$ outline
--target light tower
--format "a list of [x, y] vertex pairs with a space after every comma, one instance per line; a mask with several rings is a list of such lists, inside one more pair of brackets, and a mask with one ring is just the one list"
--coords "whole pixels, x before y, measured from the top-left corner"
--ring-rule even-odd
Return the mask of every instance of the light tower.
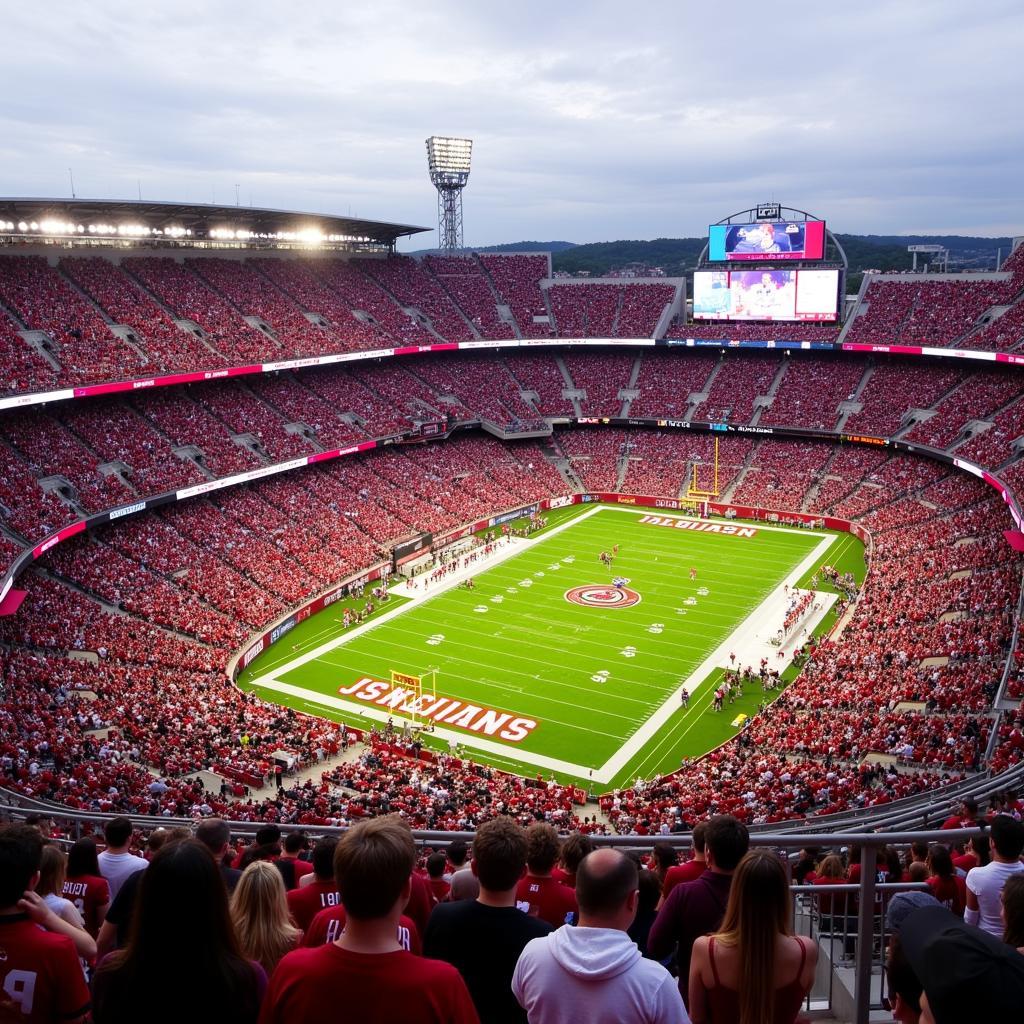
[[443, 250], [451, 251], [463, 248], [463, 226], [462, 191], [468, 181], [471, 163], [472, 139], [432, 136], [426, 140], [430, 178], [438, 193], [439, 247]]

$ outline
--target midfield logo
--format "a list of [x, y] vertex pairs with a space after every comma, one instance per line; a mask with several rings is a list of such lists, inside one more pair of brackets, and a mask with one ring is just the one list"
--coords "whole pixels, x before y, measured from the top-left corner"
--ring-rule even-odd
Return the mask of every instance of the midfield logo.
[[641, 595], [636, 591], [624, 585], [618, 587], [596, 584], [575, 587], [565, 592], [564, 597], [569, 602], [587, 607], [602, 608], [625, 608], [638, 604], [641, 600]]

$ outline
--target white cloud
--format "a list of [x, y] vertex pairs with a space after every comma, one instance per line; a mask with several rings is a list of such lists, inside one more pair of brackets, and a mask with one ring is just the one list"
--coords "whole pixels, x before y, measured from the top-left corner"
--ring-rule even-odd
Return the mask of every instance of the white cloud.
[[750, 0], [724, 5], [638, 0], [627, 5], [600, 0], [583, 5], [414, 2], [347, 3], [199, 2], [147, 5], [121, 0], [53, 1], [6, 11], [0, 138], [6, 193], [65, 195], [70, 165], [80, 194], [92, 196], [150, 198], [231, 202], [238, 183], [243, 203], [363, 215], [430, 226], [436, 207], [426, 173], [423, 139], [434, 132], [474, 137], [474, 168], [465, 197], [467, 241], [477, 244], [523, 238], [588, 240], [701, 233], [708, 222], [770, 196], [826, 216], [839, 231], [890, 233], [933, 225], [963, 231], [1019, 232], [1024, 109], [1017, 54], [1023, 18], [1017, 0], [995, 0], [968, 10], [951, 0], [864, 3], [839, 9], [804, 0], [772, 7]]

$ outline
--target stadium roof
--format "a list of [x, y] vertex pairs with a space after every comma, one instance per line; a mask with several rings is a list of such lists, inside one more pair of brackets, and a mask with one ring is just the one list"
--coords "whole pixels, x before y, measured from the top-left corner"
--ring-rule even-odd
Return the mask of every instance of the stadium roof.
[[[427, 231], [431, 228], [331, 215], [230, 205], [129, 200], [104, 200], [53, 198], [0, 198], [0, 229], [7, 233], [88, 237], [111, 235], [109, 231], [90, 231], [88, 226], [114, 228], [113, 234], [137, 239], [151, 233], [157, 237], [226, 238], [288, 238], [295, 241], [348, 240], [393, 244], [397, 238]], [[123, 227], [145, 228], [149, 231], [116, 230]]]

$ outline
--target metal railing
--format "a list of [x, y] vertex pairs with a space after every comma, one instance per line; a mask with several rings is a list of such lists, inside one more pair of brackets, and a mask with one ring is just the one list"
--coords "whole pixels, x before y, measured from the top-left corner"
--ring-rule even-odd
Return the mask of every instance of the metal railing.
[[[860, 850], [860, 883], [831, 886], [794, 886], [794, 932], [810, 935], [825, 953], [828, 972], [823, 993], [819, 978], [808, 997], [807, 1009], [819, 1016], [840, 1013], [855, 1024], [868, 1024], [872, 1009], [882, 1009], [885, 995], [884, 979], [879, 983], [876, 999], [872, 994], [872, 971], [881, 964], [888, 939], [883, 912], [887, 894], [925, 888], [921, 883], [879, 883], [876, 872], [877, 852], [882, 847], [908, 848], [912, 842], [958, 843], [983, 833], [981, 828], [901, 832], [751, 833], [750, 846], [774, 849], [788, 860], [787, 853], [806, 848]], [[62, 826], [72, 838], [94, 831], [115, 816], [67, 810], [0, 789], [0, 805], [6, 818], [21, 819], [35, 812]], [[593, 836], [598, 845], [646, 853], [657, 841], [685, 851], [693, 845], [691, 834], [642, 836]], [[418, 845], [443, 849], [453, 841], [471, 842], [472, 832], [413, 831]], [[195, 820], [132, 815], [131, 820], [142, 831], [183, 825], [194, 828]], [[303, 831], [310, 836], [337, 835], [346, 829], [282, 824], [281, 832]], [[234, 838], [251, 838], [266, 822], [231, 822]], [[842, 913], [835, 912], [836, 900], [842, 898]], [[823, 920], [821, 905], [831, 908]], [[849, 978], [849, 989], [842, 983]]]

